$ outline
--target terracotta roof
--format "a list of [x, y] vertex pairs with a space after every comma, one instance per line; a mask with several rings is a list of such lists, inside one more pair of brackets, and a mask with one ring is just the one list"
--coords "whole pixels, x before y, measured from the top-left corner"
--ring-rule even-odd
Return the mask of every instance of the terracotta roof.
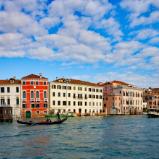
[[71, 79], [59, 78], [61, 79], [57, 79], [52, 82], [64, 83], [75, 84], [83, 85], [92, 86], [101, 87], [101, 85], [99, 85], [99, 84], [86, 81], [79, 80], [75, 79]]
[[48, 79], [44, 77], [43, 76], [34, 74], [32, 74], [22, 77], [22, 81], [24, 79]]
[[103, 85], [110, 84], [115, 84], [115, 83], [120, 85], [131, 86], [132, 86], [132, 85], [122, 81], [115, 80], [113, 81], [103, 83]]
[[3, 85], [8, 84], [6, 85], [11, 84], [21, 84], [21, 80], [17, 80], [12, 78], [10, 79], [4, 80], [0, 80], [0, 85]]

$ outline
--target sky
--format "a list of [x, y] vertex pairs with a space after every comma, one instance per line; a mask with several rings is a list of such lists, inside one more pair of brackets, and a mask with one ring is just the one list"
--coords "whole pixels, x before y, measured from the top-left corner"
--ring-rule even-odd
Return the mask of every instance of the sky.
[[114, 80], [121, 80], [135, 85], [141, 87], [159, 87], [159, 0], [0, 0], [0, 79], [7, 79], [14, 76], [20, 78], [31, 73], [37, 74], [41, 73], [51, 81], [60, 77], [80, 79], [92, 82], [102, 82]]

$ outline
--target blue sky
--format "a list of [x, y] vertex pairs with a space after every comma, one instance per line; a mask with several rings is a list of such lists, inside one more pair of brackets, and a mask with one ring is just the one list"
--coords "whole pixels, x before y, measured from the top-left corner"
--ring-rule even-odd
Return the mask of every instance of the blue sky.
[[159, 0], [71, 0], [12, 0], [0, 0], [0, 78], [5, 79], [14, 76], [18, 78], [31, 73], [41, 73], [50, 79], [48, 80], [53, 80], [57, 77], [75, 78], [95, 82], [114, 80], [120, 80], [131, 83], [140, 87], [159, 87]]

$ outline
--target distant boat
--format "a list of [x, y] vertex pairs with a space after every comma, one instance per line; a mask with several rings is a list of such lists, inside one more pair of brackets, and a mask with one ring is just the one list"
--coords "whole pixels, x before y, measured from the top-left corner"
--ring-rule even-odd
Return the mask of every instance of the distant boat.
[[149, 108], [147, 114], [149, 118], [158, 118], [159, 116], [159, 109], [153, 108], [150, 109]]
[[23, 121], [17, 120], [17, 123], [20, 124], [28, 125], [32, 126], [37, 125], [48, 125], [61, 124], [67, 120], [67, 116], [66, 118], [54, 121], [49, 120], [47, 121], [48, 120], [39, 122], [27, 121]]

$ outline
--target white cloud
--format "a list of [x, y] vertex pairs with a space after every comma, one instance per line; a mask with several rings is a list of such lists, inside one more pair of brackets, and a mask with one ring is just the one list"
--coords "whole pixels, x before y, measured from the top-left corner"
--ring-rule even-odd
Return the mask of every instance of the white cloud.
[[136, 38], [140, 40], [143, 40], [155, 37], [155, 36], [159, 35], [159, 32], [155, 31], [157, 30], [151, 29], [145, 29], [137, 31], [137, 35]]
[[[123, 0], [122, 2], [121, 0], [120, 6], [125, 9], [129, 11], [130, 11], [130, 15], [129, 18], [131, 25], [131, 27], [137, 26], [138, 25], [149, 24], [153, 23], [158, 22], [159, 13], [158, 12], [159, 5], [159, 1], [153, 0], [146, 0], [148, 1], [142, 0]], [[156, 7], [156, 10], [152, 11], [150, 15], [148, 16], [144, 16], [141, 14], [146, 13], [149, 11], [150, 11], [150, 6]]]

